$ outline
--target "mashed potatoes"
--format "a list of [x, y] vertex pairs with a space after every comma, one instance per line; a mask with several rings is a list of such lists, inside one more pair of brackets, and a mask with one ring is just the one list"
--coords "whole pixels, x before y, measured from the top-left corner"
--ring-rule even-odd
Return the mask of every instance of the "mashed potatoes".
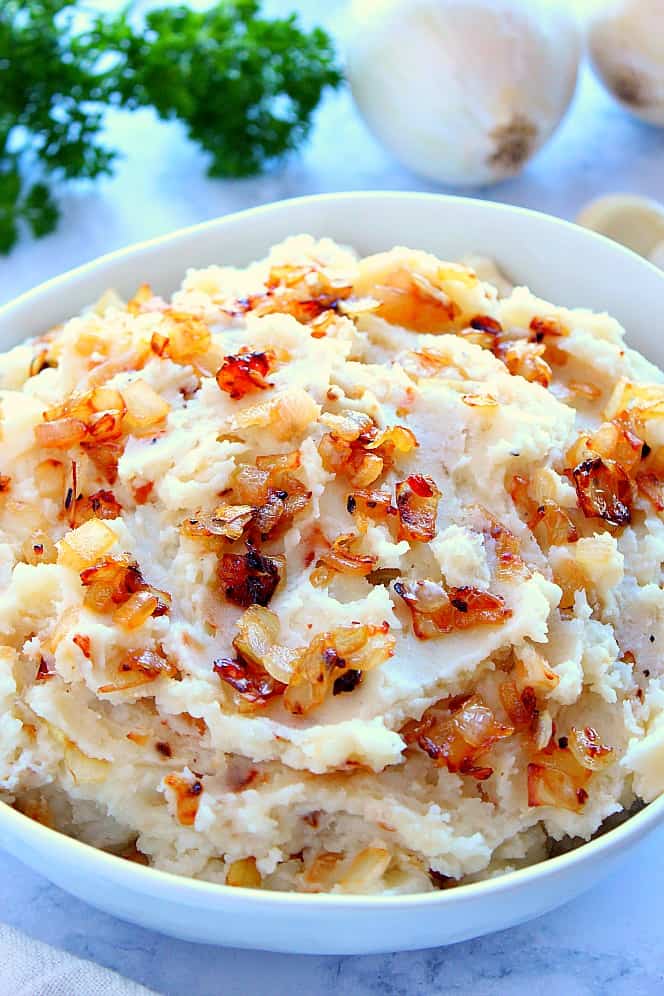
[[0, 530], [0, 798], [29, 815], [88, 842], [169, 871], [229, 884], [302, 891], [407, 892], [446, 887], [538, 861], [563, 837], [589, 838], [606, 818], [664, 790], [664, 691], [660, 648], [664, 642], [664, 375], [623, 343], [623, 330], [608, 316], [557, 307], [521, 288], [497, 290], [467, 267], [404, 248], [361, 260], [330, 240], [290, 239], [245, 271], [215, 266], [189, 273], [169, 304], [143, 286], [128, 304], [109, 293], [92, 310], [1, 357]]

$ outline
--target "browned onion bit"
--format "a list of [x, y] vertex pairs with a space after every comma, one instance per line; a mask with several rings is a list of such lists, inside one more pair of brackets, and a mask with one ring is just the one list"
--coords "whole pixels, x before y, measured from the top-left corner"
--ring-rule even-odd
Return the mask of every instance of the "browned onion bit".
[[[238, 657], [234, 660], [223, 658], [215, 660], [212, 668], [222, 681], [231, 686], [244, 703], [249, 707], [246, 711], [251, 711], [265, 706], [273, 698], [283, 693], [286, 686], [269, 675], [265, 669], [254, 663]], [[238, 704], [242, 707], [242, 701]]]
[[118, 611], [135, 593], [144, 592], [154, 597], [150, 609], [149, 615], [156, 617], [167, 614], [170, 610], [171, 598], [169, 593], [153, 587], [145, 581], [137, 564], [125, 559], [105, 557], [92, 566], [83, 570], [80, 575], [81, 583], [87, 589], [83, 600], [86, 607], [98, 612]]
[[664, 511], [664, 481], [654, 473], [641, 473], [636, 475], [636, 485], [640, 494], [646, 497], [658, 513]]
[[304, 715], [321, 705], [336, 681], [349, 671], [368, 671], [389, 659], [394, 652], [395, 640], [389, 631], [389, 623], [383, 622], [380, 626], [364, 624], [341, 627], [331, 631], [318, 634], [307, 647], [299, 649], [292, 661], [292, 672], [283, 699], [285, 708], [294, 715]]
[[496, 335], [500, 334], [503, 330], [500, 322], [490, 316], [484, 315], [477, 315], [470, 320], [469, 325], [472, 329]]
[[77, 526], [93, 517], [101, 519], [114, 519], [122, 515], [122, 507], [110, 490], [101, 489], [86, 497], [79, 496], [73, 504], [73, 525]]
[[0, 475], [0, 493], [4, 493], [8, 492], [11, 486], [11, 477], [6, 475]]
[[438, 582], [428, 581], [396, 581], [393, 589], [404, 601], [410, 610], [415, 634], [419, 639], [429, 639], [458, 630], [463, 630], [476, 626], [500, 624], [512, 616], [512, 610], [506, 607], [502, 596], [469, 586], [454, 587], [447, 590]]
[[578, 531], [568, 515], [558, 504], [546, 498], [542, 504], [536, 507], [528, 524], [541, 546], [561, 545], [576, 542], [579, 537]]
[[201, 795], [203, 791], [203, 786], [199, 778], [189, 779], [173, 773], [164, 778], [164, 783], [174, 790], [176, 801], [176, 809], [178, 820], [183, 826], [192, 826], [195, 822]]
[[614, 755], [613, 749], [602, 744], [596, 731], [589, 726], [582, 731], [572, 728], [569, 737], [561, 737], [557, 742], [552, 738], [550, 744], [534, 756], [527, 770], [528, 806], [553, 806], [579, 813], [588, 798], [587, 785], [593, 773], [611, 763]]
[[362, 677], [362, 672], [357, 669], [350, 669], [334, 680], [333, 687], [333, 696], [344, 693], [351, 692], [361, 683]]
[[435, 538], [437, 510], [441, 494], [432, 478], [416, 474], [396, 484], [396, 504], [400, 521], [399, 538], [427, 542]]
[[575, 486], [580, 507], [584, 515], [589, 518], [598, 517], [614, 526], [621, 526], [629, 524], [631, 520], [632, 489], [629, 477], [621, 466], [613, 461], [596, 456], [583, 461], [572, 470], [567, 472]]
[[397, 507], [393, 505], [390, 493], [380, 490], [357, 489], [347, 496], [346, 508], [349, 514], [367, 518], [377, 521], [385, 521], [389, 517], [398, 515]]
[[231, 554], [223, 554], [219, 563], [218, 574], [225, 597], [232, 603], [245, 608], [251, 605], [267, 606], [271, 599], [280, 581], [280, 564], [278, 560], [261, 554], [251, 546], [245, 555]]
[[526, 687], [520, 693], [514, 681], [507, 681], [500, 684], [499, 691], [501, 702], [515, 731], [532, 733], [536, 731], [539, 715], [536, 696], [531, 687]]
[[440, 701], [425, 711], [419, 721], [411, 720], [399, 731], [407, 744], [416, 744], [440, 767], [446, 767], [450, 772], [470, 775], [480, 781], [489, 777], [494, 772], [490, 766], [476, 764], [495, 743], [512, 735], [515, 728], [499, 722], [491, 709], [479, 695], [468, 695]]
[[118, 673], [116, 681], [102, 685], [98, 689], [98, 693], [105, 694], [132, 689], [154, 681], [161, 676], [172, 678], [178, 677], [178, 670], [161, 649], [157, 648], [153, 650], [149, 649], [138, 650], [127, 653], [118, 666]]
[[243, 398], [247, 394], [254, 391], [267, 389], [274, 385], [265, 379], [273, 366], [275, 357], [273, 353], [268, 350], [263, 352], [249, 352], [226, 356], [222, 365], [216, 375], [217, 384], [221, 390], [229, 394], [231, 398], [235, 400]]
[[556, 316], [536, 316], [531, 320], [529, 328], [533, 335], [534, 340], [538, 343], [542, 342], [546, 336], [559, 337], [567, 336], [569, 333], [567, 329]]
[[[352, 548], [360, 537], [352, 533], [347, 533], [336, 537], [330, 548], [322, 554], [316, 566], [317, 571], [321, 569], [345, 575], [356, 576], [367, 576], [377, 567], [379, 557], [373, 555], [369, 555], [353, 552]], [[321, 575], [316, 574], [315, 578], [325, 582], [326, 578]]]

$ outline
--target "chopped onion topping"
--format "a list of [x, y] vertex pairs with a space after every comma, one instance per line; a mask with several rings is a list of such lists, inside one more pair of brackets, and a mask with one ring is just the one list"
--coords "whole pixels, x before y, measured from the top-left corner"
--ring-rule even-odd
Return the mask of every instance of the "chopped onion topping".
[[[377, 567], [379, 558], [373, 555], [355, 553], [350, 549], [362, 538], [353, 533], [347, 533], [339, 536], [334, 540], [330, 549], [324, 552], [317, 563], [316, 570], [323, 568], [330, 572], [354, 576], [367, 576]], [[315, 571], [312, 583], [322, 579]]]
[[214, 661], [213, 669], [222, 681], [231, 686], [237, 694], [236, 703], [241, 712], [251, 712], [264, 707], [273, 698], [283, 693], [285, 686], [271, 677], [264, 669], [246, 661], [221, 658]]
[[248, 393], [260, 390], [266, 390], [274, 385], [265, 379], [273, 367], [275, 359], [274, 353], [267, 351], [262, 352], [249, 352], [226, 356], [222, 365], [216, 375], [217, 384], [221, 390], [229, 394], [231, 398], [235, 400], [243, 398]]
[[127, 559], [119, 559], [108, 557], [81, 571], [80, 577], [82, 585], [86, 588], [84, 603], [88, 608], [100, 613], [114, 611], [114, 621], [128, 629], [135, 629], [152, 616], [156, 617], [167, 614], [170, 610], [171, 596], [166, 592], [149, 585], [144, 579], [137, 564]]
[[636, 475], [636, 485], [639, 493], [646, 497], [658, 513], [664, 511], [664, 480], [653, 473], [640, 473]]
[[256, 861], [254, 856], [234, 861], [229, 867], [226, 877], [226, 885], [234, 887], [253, 888], [260, 888], [262, 884], [262, 878], [256, 866]]
[[501, 624], [512, 615], [512, 610], [506, 607], [503, 597], [469, 586], [456, 587], [446, 590], [440, 583], [432, 581], [396, 581], [393, 589], [406, 603], [411, 613], [415, 635], [420, 639], [431, 639], [450, 632], [480, 626]]
[[598, 517], [615, 526], [629, 525], [631, 519], [632, 489], [628, 476], [621, 466], [613, 461], [596, 456], [579, 463], [569, 474], [576, 488], [579, 505], [584, 515], [589, 518]]
[[99, 694], [106, 694], [133, 689], [152, 682], [161, 677], [176, 678], [179, 672], [176, 667], [160, 649], [153, 650], [146, 649], [128, 652], [119, 664], [117, 679], [113, 682], [102, 685], [97, 690]]
[[405, 539], [424, 542], [432, 540], [436, 534], [436, 522], [438, 505], [441, 494], [432, 478], [416, 474], [396, 484], [396, 503], [400, 522], [399, 539]]
[[197, 777], [189, 778], [173, 773], [164, 777], [164, 784], [172, 789], [175, 797], [177, 817], [182, 826], [194, 826], [203, 788], [201, 781]]
[[251, 547], [246, 555], [223, 554], [219, 563], [218, 574], [225, 597], [232, 603], [244, 607], [256, 604], [266, 606], [271, 599], [281, 579], [280, 568], [283, 569], [283, 558], [273, 558], [261, 555], [255, 548]]
[[284, 707], [295, 715], [304, 715], [322, 703], [337, 680], [350, 671], [366, 672], [392, 657], [396, 640], [389, 632], [389, 627], [386, 622], [379, 626], [365, 624], [340, 628], [315, 636], [309, 646], [298, 651], [292, 665], [292, 674], [284, 695]]
[[567, 513], [555, 502], [545, 498], [541, 505], [536, 507], [528, 524], [541, 547], [546, 548], [556, 545], [562, 545], [576, 542], [579, 537], [578, 531]]
[[500, 723], [491, 709], [478, 694], [442, 700], [426, 710], [420, 720], [408, 722], [401, 730], [401, 735], [407, 744], [417, 744], [434, 762], [437, 767], [446, 767], [450, 772], [470, 775], [479, 780], [486, 780], [493, 772], [493, 768], [476, 764], [495, 743], [512, 735], [515, 728]]

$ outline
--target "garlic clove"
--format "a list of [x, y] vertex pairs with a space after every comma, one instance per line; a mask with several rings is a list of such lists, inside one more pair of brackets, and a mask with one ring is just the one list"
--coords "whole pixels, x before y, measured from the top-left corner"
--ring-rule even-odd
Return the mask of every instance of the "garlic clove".
[[606, 236], [626, 246], [644, 257], [651, 258], [654, 251], [661, 253], [661, 247], [664, 242], [664, 206], [652, 200], [635, 195], [615, 194], [599, 198], [586, 205], [576, 219], [577, 223]]
[[558, 4], [542, 0], [355, 0], [346, 21], [346, 72], [357, 107], [374, 136], [406, 166], [425, 178], [457, 186], [475, 186], [497, 182], [518, 173], [559, 124], [574, 94], [580, 53], [580, 40], [576, 22]]
[[591, 63], [599, 79], [620, 103], [639, 118], [653, 124], [664, 126], [664, 3], [660, 0], [613, 0], [603, 3], [591, 15], [588, 28], [588, 46]]

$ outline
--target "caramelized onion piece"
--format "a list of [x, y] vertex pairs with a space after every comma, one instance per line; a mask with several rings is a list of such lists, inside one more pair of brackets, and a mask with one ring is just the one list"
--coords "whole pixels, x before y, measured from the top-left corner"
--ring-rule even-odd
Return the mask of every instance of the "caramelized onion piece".
[[396, 503], [400, 522], [399, 539], [404, 539], [427, 542], [435, 538], [437, 510], [441, 494], [432, 478], [417, 474], [409, 476], [405, 481], [396, 483]]
[[181, 825], [190, 827], [194, 825], [200, 802], [200, 797], [203, 791], [203, 787], [201, 782], [197, 777], [189, 778], [173, 773], [164, 777], [164, 784], [173, 790], [175, 796], [177, 817]]
[[350, 410], [336, 414], [324, 413], [319, 420], [333, 431], [323, 436], [319, 444], [319, 453], [325, 469], [336, 474], [344, 474], [355, 488], [364, 489], [373, 484], [383, 472], [392, 466], [396, 455], [410, 453], [418, 444], [412, 431], [401, 425], [391, 426], [379, 431], [372, 419], [364, 413]]
[[241, 711], [250, 712], [263, 707], [274, 697], [282, 694], [285, 688], [284, 684], [274, 679], [262, 668], [243, 660], [233, 660], [225, 658], [221, 658], [214, 661], [213, 669], [222, 681], [231, 686], [237, 694], [236, 704]]
[[573, 812], [580, 812], [587, 798], [587, 794], [583, 786], [577, 787], [575, 779], [568, 773], [550, 764], [542, 764], [531, 762], [527, 768], [527, 791], [529, 807], [550, 806], [569, 810]]
[[498, 345], [497, 354], [512, 375], [521, 377], [530, 382], [539, 384], [544, 387], [548, 387], [552, 379], [552, 371], [550, 366], [543, 358], [546, 347], [539, 344], [521, 340], [514, 342]]
[[379, 258], [369, 257], [361, 262], [360, 278], [356, 284], [356, 292], [363, 295], [367, 294], [379, 302], [376, 314], [387, 322], [412, 331], [434, 334], [454, 331], [455, 321], [460, 316], [460, 308], [442, 289], [425, 276], [404, 265], [397, 265], [387, 271]]
[[254, 541], [257, 537], [264, 540], [291, 523], [295, 516], [306, 508], [311, 500], [312, 494], [292, 472], [300, 468], [301, 460], [299, 450], [285, 453], [257, 456], [255, 466], [247, 465], [240, 466], [236, 472], [233, 487], [233, 495], [252, 509], [250, 536]]
[[304, 715], [322, 703], [339, 678], [351, 671], [365, 672], [381, 664], [392, 656], [396, 640], [389, 632], [389, 627], [386, 622], [379, 626], [365, 624], [340, 628], [315, 636], [309, 646], [298, 651], [292, 665], [292, 674], [284, 695], [284, 707], [294, 715]]
[[218, 574], [225, 597], [234, 604], [245, 607], [256, 604], [266, 606], [270, 601], [281, 579], [280, 570], [281, 560], [262, 555], [252, 546], [246, 555], [225, 554], [220, 558]]
[[114, 622], [128, 630], [133, 630], [139, 628], [151, 617], [157, 613], [160, 599], [148, 590], [142, 590], [132, 593], [127, 600], [116, 609], [113, 615]]
[[512, 615], [512, 610], [506, 607], [503, 597], [469, 586], [456, 587], [446, 590], [439, 582], [427, 581], [406, 582], [396, 581], [393, 589], [406, 603], [411, 613], [415, 635], [421, 639], [431, 639], [450, 632], [480, 626], [501, 624]]
[[275, 358], [273, 353], [269, 351], [263, 352], [249, 352], [226, 356], [222, 365], [216, 375], [217, 384], [221, 390], [229, 394], [231, 398], [235, 400], [243, 398], [248, 393], [260, 390], [266, 390], [274, 385], [265, 379], [273, 367]]
[[603, 423], [589, 438], [588, 445], [593, 455], [597, 454], [603, 458], [619, 464], [626, 474], [631, 476], [634, 470], [641, 460], [644, 441], [627, 427], [616, 421], [611, 421]]
[[486, 349], [492, 350], [494, 349], [503, 330], [500, 322], [488, 315], [476, 315], [470, 320], [468, 328], [461, 330], [460, 335], [467, 340]]
[[151, 348], [160, 356], [168, 356], [173, 362], [183, 365], [188, 365], [207, 352], [211, 343], [211, 335], [209, 327], [200, 319], [185, 313], [169, 311], [167, 315], [167, 335], [161, 337], [158, 332], [152, 337]]
[[602, 744], [599, 735], [595, 729], [588, 726], [582, 730], [572, 727], [570, 732], [569, 747], [577, 762], [584, 768], [591, 771], [601, 770], [613, 761], [614, 752], [613, 748]]
[[556, 337], [564, 337], [569, 335], [569, 331], [556, 316], [536, 316], [531, 320], [529, 328], [533, 334], [534, 340], [539, 343], [543, 341], [547, 336]]
[[34, 431], [37, 444], [45, 448], [66, 449], [78, 444], [85, 438], [87, 431], [85, 423], [78, 419], [67, 417], [36, 425]]
[[107, 694], [132, 689], [152, 682], [161, 677], [174, 678], [178, 676], [178, 670], [160, 649], [153, 650], [146, 649], [133, 651], [125, 655], [118, 667], [118, 676], [114, 682], [102, 685], [97, 690], [99, 694]]
[[519, 691], [516, 684], [512, 681], [502, 682], [499, 688], [499, 693], [502, 705], [515, 731], [534, 734], [538, 726], [539, 711], [534, 690], [530, 687], [526, 687]]
[[518, 686], [522, 691], [529, 687], [539, 694], [547, 695], [558, 686], [560, 678], [551, 668], [546, 660], [531, 645], [527, 644], [514, 652], [515, 662], [515, 675]]
[[351, 533], [339, 535], [334, 541], [330, 549], [322, 554], [317, 564], [317, 568], [323, 567], [332, 572], [354, 576], [367, 576], [377, 567], [378, 556], [354, 553], [351, 548], [361, 537]]
[[369, 442], [365, 444], [365, 450], [379, 450], [386, 455], [395, 451], [401, 454], [407, 454], [413, 451], [418, 445], [417, 439], [411, 430], [401, 425], [395, 425], [386, 428], [381, 431]]
[[298, 651], [279, 645], [280, 626], [278, 617], [268, 609], [254, 604], [249, 607], [240, 618], [237, 624], [238, 632], [233, 641], [233, 646], [239, 657], [250, 665], [263, 669], [276, 681], [286, 684], [290, 678], [291, 666]]
[[226, 877], [226, 885], [234, 887], [253, 888], [260, 888], [262, 884], [262, 878], [256, 866], [256, 861], [254, 856], [234, 861], [229, 867]]
[[247, 528], [254, 518], [254, 508], [250, 505], [220, 505], [212, 513], [198, 512], [195, 517], [184, 520], [181, 527], [183, 534], [192, 538], [213, 538], [217, 537], [231, 541], [235, 541], [241, 538]]
[[587, 786], [593, 773], [613, 761], [613, 749], [603, 745], [596, 731], [588, 726], [582, 732], [573, 727], [569, 737], [555, 742], [537, 753], [528, 767], [528, 806], [549, 805], [580, 813], [588, 797]]
[[76, 499], [74, 505], [74, 521], [77, 526], [93, 517], [104, 520], [118, 518], [122, 513], [122, 507], [111, 491], [102, 489], [86, 497]]
[[139, 378], [123, 386], [122, 395], [126, 408], [123, 424], [125, 432], [140, 434], [153, 430], [165, 420], [170, 411], [170, 405], [144, 380]]
[[346, 505], [347, 511], [352, 515], [356, 515], [360, 518], [366, 518], [380, 522], [385, 521], [390, 517], [398, 514], [397, 508], [393, 505], [390, 493], [378, 490], [358, 489], [348, 494]]
[[408, 722], [401, 730], [401, 734], [407, 744], [417, 744], [434, 762], [437, 767], [446, 767], [450, 772], [470, 775], [479, 780], [486, 780], [493, 772], [493, 768], [476, 764], [495, 743], [512, 735], [515, 728], [500, 723], [493, 712], [478, 694], [449, 700], [442, 700], [425, 711], [420, 720]]
[[579, 537], [576, 527], [566, 512], [555, 502], [545, 498], [541, 505], [537, 506], [528, 524], [540, 545], [545, 548], [552, 546], [576, 542]]
[[58, 562], [75, 570], [80, 571], [93, 564], [101, 557], [105, 555], [117, 541], [117, 534], [100, 519], [94, 517], [66, 534], [59, 543]]
[[658, 513], [664, 511], [664, 481], [655, 474], [644, 472], [636, 475], [636, 485], [639, 493], [646, 497]]
[[484, 522], [482, 529], [483, 534], [494, 541], [497, 560], [496, 576], [500, 579], [509, 579], [523, 571], [525, 566], [520, 554], [520, 544], [518, 538], [492, 514], [484, 508], [478, 507], [482, 515]]
[[[126, 559], [106, 558], [83, 570], [80, 575], [82, 585], [86, 588], [84, 603], [88, 608], [100, 613], [114, 611], [114, 620], [132, 630], [143, 623], [137, 622], [149, 604], [152, 608], [142, 621], [151, 616], [165, 615], [170, 609], [171, 597], [167, 592], [153, 587], [145, 581], [137, 564]], [[123, 606], [139, 593], [144, 597], [132, 600], [132, 605], [123, 612], [116, 613], [118, 606]]]
[[599, 517], [613, 526], [621, 526], [629, 524], [631, 520], [632, 488], [628, 476], [621, 466], [613, 461], [596, 456], [579, 463], [569, 474], [576, 488], [580, 509], [587, 518]]

